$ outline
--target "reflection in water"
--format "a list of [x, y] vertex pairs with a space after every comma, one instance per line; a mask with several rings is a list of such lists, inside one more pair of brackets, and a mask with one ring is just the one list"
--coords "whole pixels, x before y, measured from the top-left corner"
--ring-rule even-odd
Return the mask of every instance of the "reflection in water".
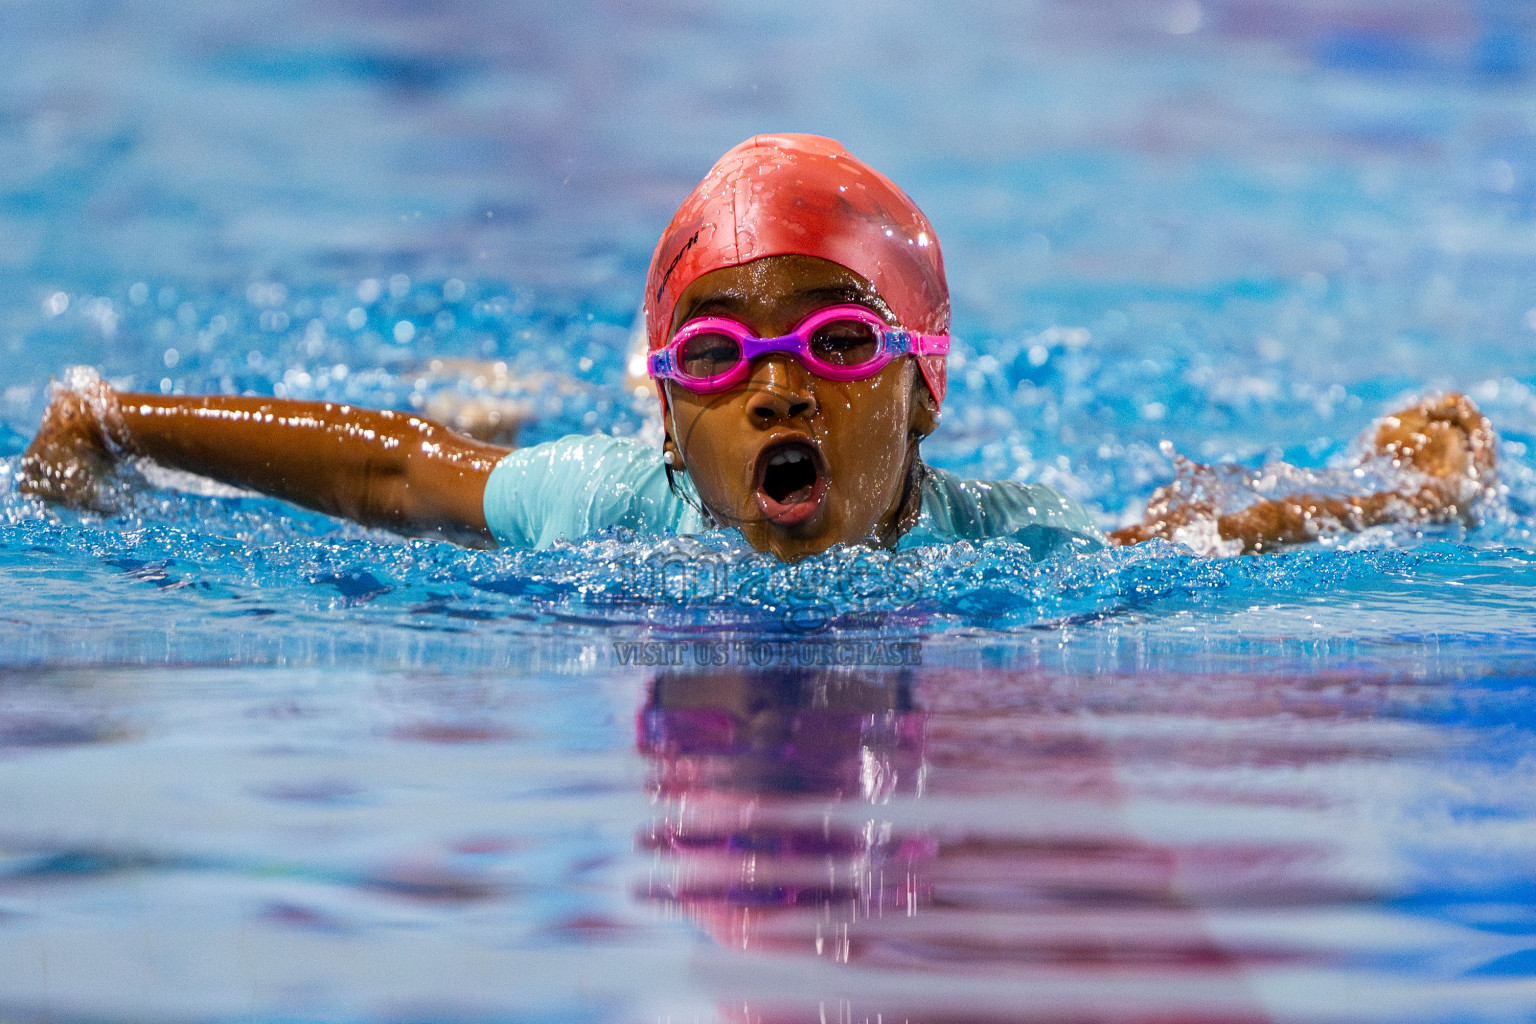
[[[714, 941], [700, 968], [728, 1021], [1234, 1021], [1270, 1020], [1247, 977], [1254, 968], [1283, 973], [1327, 965], [1330, 955], [1279, 930], [1215, 928], [1224, 913], [1283, 915], [1297, 908], [1370, 899], [1370, 889], [1328, 870], [1329, 852], [1314, 836], [1273, 834], [1273, 824], [1245, 834], [1237, 817], [1215, 837], [1148, 841], [1145, 822], [1133, 828], [1126, 777], [1172, 749], [1197, 763], [1220, 747], [1266, 755], [1254, 736], [1234, 745], [1218, 733], [1120, 736], [1104, 719], [1050, 706], [1049, 684], [1020, 677], [1001, 689], [1010, 708], [959, 707], [975, 678], [948, 680], [948, 714], [919, 709], [909, 675], [840, 670], [667, 672], [655, 678], [639, 721], [639, 746], [651, 759], [658, 816], [640, 842], [656, 855], [645, 896], [697, 923]], [[1359, 735], [1340, 749], [1321, 731], [1280, 757], [1326, 764], [1361, 752]], [[1219, 814], [1234, 794], [1202, 796]], [[1298, 789], [1277, 802], [1306, 798]]]
[[845, 962], [854, 958], [858, 922], [893, 914], [911, 916], [931, 897], [922, 889], [920, 864], [933, 859], [934, 844], [923, 830], [898, 828], [880, 817], [835, 814], [837, 801], [846, 799], [854, 809], [881, 806], [897, 793], [914, 795], [922, 791], [924, 715], [913, 709], [908, 681], [903, 675], [740, 671], [665, 674], [654, 680], [652, 703], [641, 713], [640, 747], [654, 757], [656, 790], [668, 812], [641, 841], [661, 855], [663, 866], [651, 883], [650, 896], [684, 910], [726, 948], [811, 954]]

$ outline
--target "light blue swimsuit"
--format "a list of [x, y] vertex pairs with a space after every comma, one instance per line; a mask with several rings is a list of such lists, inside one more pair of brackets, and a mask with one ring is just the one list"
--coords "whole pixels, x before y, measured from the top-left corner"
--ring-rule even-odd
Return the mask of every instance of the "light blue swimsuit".
[[[670, 489], [658, 449], [631, 439], [596, 435], [575, 435], [511, 452], [493, 470], [484, 494], [484, 514], [494, 536], [503, 547], [544, 548], [561, 539], [573, 540], [612, 527], [625, 527], [642, 534], [667, 536], [699, 533], [709, 528], [697, 510]], [[1093, 549], [1105, 540], [1084, 509], [1046, 485], [962, 480], [943, 470], [931, 470], [922, 486], [920, 519], [897, 543], [898, 549], [963, 540], [1009, 538], [1029, 546], [1037, 558], [1064, 545]], [[697, 500], [685, 473], [676, 475], [679, 487]]]

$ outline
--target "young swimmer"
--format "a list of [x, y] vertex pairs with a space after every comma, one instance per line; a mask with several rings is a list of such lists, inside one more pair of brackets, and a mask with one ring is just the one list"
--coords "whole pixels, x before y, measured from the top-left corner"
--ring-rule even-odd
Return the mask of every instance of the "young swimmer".
[[[19, 470], [21, 490], [72, 505], [101, 504], [100, 480], [120, 458], [139, 457], [375, 526], [481, 544], [539, 548], [620, 525], [653, 536], [699, 532], [713, 524], [735, 527], [754, 548], [791, 561], [846, 543], [901, 547], [947, 540], [1011, 537], [1041, 553], [1065, 545], [1096, 546], [1105, 540], [1083, 508], [1042, 484], [964, 481], [922, 462], [918, 445], [938, 425], [945, 392], [950, 301], [934, 228], [903, 191], [831, 140], [807, 135], [756, 136], [727, 153], [685, 200], [655, 248], [644, 297], [650, 372], [660, 395], [665, 439], [660, 452], [626, 438], [578, 435], [516, 451], [471, 439], [415, 415], [336, 404], [225, 396], [189, 397], [116, 393], [92, 372], [76, 370], [56, 392]], [[1468, 520], [1473, 502], [1494, 484], [1492, 435], [1486, 420], [1461, 396], [1448, 396], [1387, 418], [1372, 442], [1403, 474], [1403, 487], [1353, 498], [1306, 495], [1256, 503], [1227, 515], [1179, 483], [1154, 494], [1143, 523], [1110, 534], [1113, 544], [1168, 537], [1213, 520], [1221, 538], [1250, 552], [1397, 519]]]

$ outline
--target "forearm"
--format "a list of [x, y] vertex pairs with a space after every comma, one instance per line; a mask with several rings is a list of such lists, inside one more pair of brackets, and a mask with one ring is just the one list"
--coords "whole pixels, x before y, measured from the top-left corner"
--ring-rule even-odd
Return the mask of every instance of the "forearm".
[[415, 415], [327, 403], [222, 396], [174, 397], [146, 394], [122, 394], [120, 400], [125, 445], [132, 452], [162, 464], [277, 496], [295, 503], [367, 524], [411, 531], [441, 533], [461, 539], [488, 537], [482, 505], [485, 480], [507, 449], [474, 441]]
[[1412, 510], [1426, 511], [1422, 503], [1392, 492], [1350, 497], [1298, 495], [1284, 499], [1261, 501], [1235, 512], [1218, 515], [1206, 504], [1161, 512], [1142, 523], [1112, 531], [1108, 536], [1116, 545], [1130, 545], [1157, 538], [1173, 540], [1180, 531], [1203, 519], [1208, 523], [1213, 517], [1220, 540], [1239, 542], [1244, 553], [1256, 553], [1285, 545], [1315, 542], [1320, 534], [1335, 529], [1358, 531], [1412, 514]]
[[1298, 495], [1287, 499], [1262, 501], [1239, 511], [1220, 516], [1217, 520], [1218, 535], [1225, 541], [1240, 541], [1245, 553], [1254, 553], [1289, 544], [1314, 542], [1320, 534], [1335, 528], [1356, 532], [1395, 519], [1393, 505], [1403, 506], [1404, 497], [1390, 492], [1347, 498], [1311, 495]]
[[1477, 504], [1497, 487], [1496, 442], [1490, 423], [1467, 397], [1455, 393], [1426, 399], [1381, 419], [1366, 440], [1368, 457], [1401, 473], [1401, 487], [1361, 496], [1338, 497], [1303, 494], [1276, 500], [1265, 500], [1223, 516], [1210, 498], [1192, 499], [1201, 489], [1194, 485], [1213, 471], [1180, 459], [1180, 481], [1153, 492], [1142, 522], [1110, 532], [1111, 542], [1125, 546], [1157, 538], [1173, 539], [1191, 525], [1214, 520], [1219, 537], [1251, 553], [1287, 544], [1307, 543], [1334, 529], [1357, 531], [1390, 522], [1461, 522], [1469, 527], [1477, 524]]

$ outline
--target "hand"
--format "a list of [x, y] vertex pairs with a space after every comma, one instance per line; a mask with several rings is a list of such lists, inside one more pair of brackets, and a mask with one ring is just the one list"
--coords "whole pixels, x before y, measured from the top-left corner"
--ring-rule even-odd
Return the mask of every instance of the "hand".
[[1391, 460], [1392, 466], [1428, 477], [1410, 484], [1422, 484], [1417, 492], [1403, 495], [1422, 511], [1438, 518], [1460, 518], [1470, 521], [1470, 505], [1497, 482], [1494, 438], [1490, 423], [1467, 397], [1453, 393], [1429, 399], [1383, 418], [1368, 446], [1378, 455]]
[[106, 511], [111, 503], [102, 484], [126, 449], [127, 436], [121, 422], [117, 394], [92, 368], [75, 366], [66, 372], [64, 382], [53, 382], [50, 402], [37, 433], [22, 456], [16, 483], [21, 492], [72, 506]]

